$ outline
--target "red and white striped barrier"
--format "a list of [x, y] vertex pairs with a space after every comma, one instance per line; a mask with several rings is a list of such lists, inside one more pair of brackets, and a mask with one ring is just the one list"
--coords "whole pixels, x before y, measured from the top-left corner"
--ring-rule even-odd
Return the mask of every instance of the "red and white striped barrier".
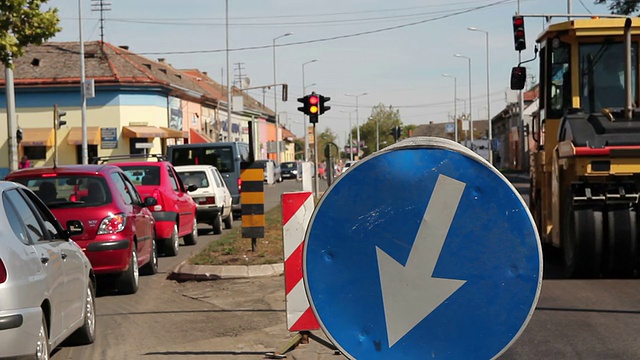
[[307, 228], [314, 209], [313, 196], [311, 192], [292, 192], [282, 194], [283, 227], [285, 288], [286, 298], [287, 326], [289, 331], [303, 331], [320, 329], [319, 324], [312, 311], [306, 293], [303, 278], [303, 271], [302, 267], [304, 239]]

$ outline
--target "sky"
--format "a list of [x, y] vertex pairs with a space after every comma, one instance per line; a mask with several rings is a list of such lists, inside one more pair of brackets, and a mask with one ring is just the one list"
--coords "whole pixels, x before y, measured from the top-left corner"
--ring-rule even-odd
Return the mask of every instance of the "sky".
[[[373, 107], [380, 104], [399, 110], [403, 125], [447, 122], [454, 113], [454, 98], [458, 114], [469, 111], [469, 97], [473, 119], [487, 119], [487, 68], [489, 72], [489, 100], [491, 117], [501, 111], [513, 95], [509, 89], [510, 68], [518, 64], [518, 52], [514, 50], [512, 18], [518, 11], [522, 14], [566, 14], [570, 3], [572, 14], [608, 14], [607, 7], [586, 0], [403, 0], [396, 2], [373, 0], [328, 0], [316, 2], [293, 0], [129, 0], [125, 1], [103, 0], [111, 10], [104, 12], [104, 40], [116, 46], [128, 45], [130, 50], [154, 60], [163, 58], [175, 68], [204, 70], [215, 80], [226, 85], [226, 9], [228, 14], [229, 67], [232, 81], [242, 76], [249, 79], [251, 87], [274, 84], [274, 54], [276, 83], [287, 83], [289, 91], [287, 102], [278, 101], [277, 107], [282, 124], [299, 136], [303, 136], [303, 117], [296, 99], [303, 96], [303, 73], [306, 93], [314, 92], [330, 97], [331, 110], [320, 116], [317, 128], [319, 132], [329, 128], [338, 138], [339, 145], [343, 145], [349, 129], [367, 121]], [[50, 0], [45, 7], [58, 7], [62, 30], [50, 41], [79, 41], [79, 0]], [[101, 0], [80, 0], [82, 8], [82, 30], [84, 42], [100, 40], [100, 12], [91, 10]], [[544, 27], [544, 18], [526, 17], [525, 21], [527, 48], [522, 54], [522, 60], [533, 58], [535, 39]], [[275, 108], [273, 89], [265, 91], [259, 89], [248, 92], [271, 109]], [[532, 84], [536, 82], [537, 61], [528, 64]], [[486, 52], [487, 32], [489, 41], [489, 67]], [[470, 31], [467, 27], [474, 27], [486, 32]], [[552, 18], [559, 22], [567, 18]]]

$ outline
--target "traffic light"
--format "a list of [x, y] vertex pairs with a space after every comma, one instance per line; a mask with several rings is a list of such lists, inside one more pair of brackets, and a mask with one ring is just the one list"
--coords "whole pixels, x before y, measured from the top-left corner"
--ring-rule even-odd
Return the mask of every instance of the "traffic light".
[[326, 111], [330, 110], [331, 107], [324, 105], [330, 101], [330, 97], [326, 97], [313, 92], [313, 93], [297, 99], [297, 101], [303, 104], [304, 106], [298, 107], [298, 111], [302, 112], [310, 117], [309, 119], [310, 123], [318, 123], [318, 116]]
[[16, 131], [16, 136], [17, 144], [21, 144], [20, 143], [23, 139], [23, 132], [22, 128], [18, 128]]
[[524, 26], [524, 17], [516, 15], [512, 17], [513, 23], [514, 38], [515, 50], [517, 51], [521, 51], [526, 49], [525, 31]]
[[308, 99], [310, 95], [307, 95], [303, 97], [297, 99], [298, 102], [302, 103], [302, 106], [298, 107], [298, 111], [302, 112], [306, 115], [309, 115], [307, 104], [308, 103]]
[[331, 98], [326, 96], [320, 95], [319, 96], [319, 101], [320, 107], [319, 105], [320, 111], [319, 109], [319, 114], [323, 114], [327, 111], [331, 109], [331, 107], [326, 105], [330, 100]]
[[395, 126], [391, 128], [390, 134], [393, 136], [395, 141], [397, 142], [401, 136], [402, 127], [400, 126]]
[[60, 129], [60, 127], [66, 125], [67, 121], [65, 120], [60, 119], [66, 115], [66, 111], [60, 110], [57, 105], [54, 105], [54, 128], [56, 129]]
[[307, 106], [309, 117], [310, 124], [311, 123], [317, 123], [318, 121], [318, 116], [320, 112], [320, 96], [314, 93], [312, 93], [308, 98], [307, 102]]
[[512, 68], [511, 76], [510, 81], [510, 88], [513, 90], [520, 90], [524, 89], [526, 81], [526, 68], [521, 66], [517, 66]]

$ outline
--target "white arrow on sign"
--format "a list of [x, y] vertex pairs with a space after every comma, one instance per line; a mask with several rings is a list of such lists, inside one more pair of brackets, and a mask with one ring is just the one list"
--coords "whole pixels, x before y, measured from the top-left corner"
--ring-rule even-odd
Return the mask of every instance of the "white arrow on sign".
[[381, 249], [376, 247], [389, 347], [391, 347], [463, 285], [467, 281], [433, 277], [433, 272], [445, 241], [465, 187], [464, 183], [443, 175], [439, 175], [430, 200], [424, 215], [405, 266], [399, 263]]

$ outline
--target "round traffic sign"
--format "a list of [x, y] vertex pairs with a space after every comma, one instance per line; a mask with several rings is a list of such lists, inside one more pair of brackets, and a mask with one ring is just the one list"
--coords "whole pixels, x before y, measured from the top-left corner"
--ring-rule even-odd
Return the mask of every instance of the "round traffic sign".
[[353, 359], [482, 358], [490, 359], [501, 355], [524, 329], [536, 305], [542, 281], [542, 253], [536, 227], [523, 199], [503, 175], [472, 151], [452, 141], [435, 138], [411, 138], [372, 155], [357, 163], [331, 186], [321, 200], [311, 219], [305, 241], [303, 272], [308, 298], [324, 332], [346, 356]]

